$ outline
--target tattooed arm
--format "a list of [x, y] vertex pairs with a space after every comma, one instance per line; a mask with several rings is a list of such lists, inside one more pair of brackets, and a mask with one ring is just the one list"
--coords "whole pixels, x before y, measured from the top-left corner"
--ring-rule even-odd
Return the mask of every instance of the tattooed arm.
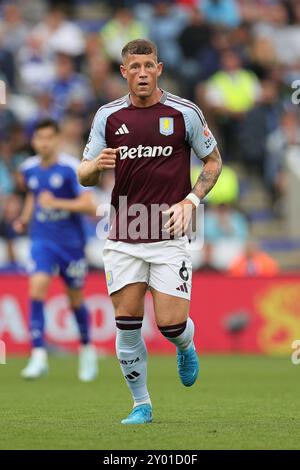
[[202, 200], [206, 196], [216, 183], [219, 176], [221, 172], [222, 164], [221, 156], [217, 147], [217, 145], [210, 154], [204, 158], [202, 160], [204, 164], [202, 171], [195, 185], [191, 191]]
[[[212, 152], [202, 159], [204, 165], [201, 173], [192, 191], [201, 201], [214, 186], [221, 172], [222, 162], [218, 148], [215, 146]], [[189, 199], [184, 199], [163, 213], [170, 216], [170, 218], [164, 226], [165, 231], [172, 235], [180, 236], [183, 234], [187, 233], [188, 228], [193, 215], [192, 214], [196, 208], [196, 205]]]

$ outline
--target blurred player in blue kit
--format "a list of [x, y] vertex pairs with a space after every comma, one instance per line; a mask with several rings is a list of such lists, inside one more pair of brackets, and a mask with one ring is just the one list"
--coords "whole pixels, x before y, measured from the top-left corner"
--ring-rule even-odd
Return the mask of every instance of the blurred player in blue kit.
[[48, 119], [37, 124], [33, 137], [32, 143], [37, 155], [29, 158], [20, 166], [20, 175], [27, 192], [23, 210], [20, 218], [15, 221], [14, 228], [19, 233], [23, 233], [30, 224], [31, 250], [30, 283], [30, 329], [32, 344], [32, 352], [27, 366], [21, 371], [21, 376], [26, 379], [35, 379], [48, 372], [48, 363], [44, 340], [45, 321], [44, 306], [49, 286], [53, 275], [58, 273], [65, 283], [70, 305], [75, 317], [79, 331], [81, 344], [79, 354], [79, 379], [87, 383], [95, 378], [98, 372], [96, 351], [90, 344], [89, 314], [83, 300], [82, 290], [86, 273], [86, 263], [84, 251], [85, 239], [82, 214], [95, 214], [96, 208], [93, 201], [92, 192], [84, 189], [78, 182], [76, 172], [79, 163], [76, 158], [58, 151], [59, 139], [59, 127], [55, 121]]

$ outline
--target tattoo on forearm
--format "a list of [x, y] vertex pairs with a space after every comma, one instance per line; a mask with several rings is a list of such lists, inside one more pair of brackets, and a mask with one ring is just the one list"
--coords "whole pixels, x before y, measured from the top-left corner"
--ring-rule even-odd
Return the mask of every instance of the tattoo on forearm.
[[202, 199], [206, 196], [216, 183], [221, 171], [222, 166], [222, 162], [220, 154], [217, 147], [204, 159], [204, 166], [200, 175], [192, 191], [201, 199]]

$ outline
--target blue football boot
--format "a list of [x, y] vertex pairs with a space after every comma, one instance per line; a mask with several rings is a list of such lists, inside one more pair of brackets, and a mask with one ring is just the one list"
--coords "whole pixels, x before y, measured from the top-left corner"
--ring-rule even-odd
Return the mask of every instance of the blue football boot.
[[199, 361], [198, 356], [196, 352], [194, 344], [186, 351], [181, 351], [177, 349], [177, 359], [178, 371], [180, 379], [183, 385], [187, 387], [192, 386], [195, 382], [197, 378], [199, 371]]
[[144, 404], [134, 407], [133, 409], [127, 418], [122, 420], [121, 423], [124, 424], [143, 424], [152, 422], [152, 408], [150, 404]]

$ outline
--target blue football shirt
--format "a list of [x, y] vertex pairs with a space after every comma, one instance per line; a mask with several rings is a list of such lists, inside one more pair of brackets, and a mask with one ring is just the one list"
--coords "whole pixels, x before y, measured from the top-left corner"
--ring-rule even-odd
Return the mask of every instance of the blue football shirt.
[[66, 248], [71, 248], [82, 247], [85, 243], [85, 236], [82, 215], [63, 210], [43, 209], [38, 202], [38, 198], [41, 192], [45, 191], [49, 191], [57, 198], [68, 199], [77, 198], [84, 189], [79, 183], [76, 172], [79, 162], [75, 157], [61, 153], [54, 164], [48, 167], [43, 167], [39, 156], [30, 157], [20, 166], [20, 170], [25, 179], [27, 189], [34, 195], [34, 210], [30, 230], [30, 235], [33, 241], [47, 241]]

